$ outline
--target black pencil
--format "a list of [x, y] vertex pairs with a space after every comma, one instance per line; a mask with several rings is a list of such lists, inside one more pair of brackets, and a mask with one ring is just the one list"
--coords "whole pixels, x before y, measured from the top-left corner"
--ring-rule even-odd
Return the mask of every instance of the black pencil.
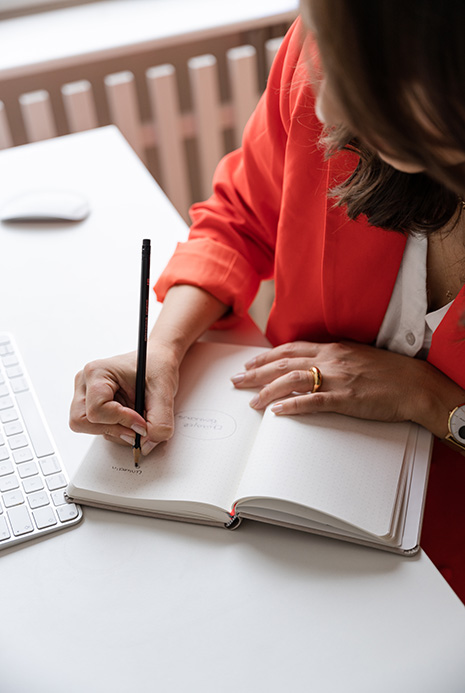
[[[142, 243], [141, 272], [138, 340], [137, 363], [135, 398], [135, 411], [142, 416], [144, 416], [145, 408], [145, 390], [146, 368], [147, 339], [148, 333], [148, 318], [150, 270], [150, 257], [151, 247], [149, 239], [144, 239]], [[135, 467], [138, 467], [139, 463], [141, 448], [140, 440], [142, 436], [136, 433], [133, 449], [133, 454]]]

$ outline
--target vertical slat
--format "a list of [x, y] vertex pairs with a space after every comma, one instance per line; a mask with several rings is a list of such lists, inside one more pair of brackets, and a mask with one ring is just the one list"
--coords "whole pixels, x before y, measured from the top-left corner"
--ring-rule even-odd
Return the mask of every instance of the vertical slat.
[[189, 60], [188, 65], [197, 135], [201, 181], [202, 196], [207, 197], [211, 194], [213, 173], [224, 152], [224, 148], [221, 130], [219, 102], [219, 90], [216, 58], [212, 55], [203, 55]]
[[62, 97], [70, 132], [79, 132], [95, 128], [98, 124], [96, 109], [93, 97], [91, 84], [86, 80], [64, 84], [61, 89]]
[[[262, 282], [258, 293], [249, 311], [252, 317], [260, 328], [265, 331], [269, 313], [274, 299], [274, 281], [270, 280]], [[283, 40], [283, 36], [265, 41], [265, 57], [267, 74], [269, 72], [276, 55]]]
[[1, 100], [0, 103], [0, 149], [5, 149], [13, 146], [13, 141], [4, 104]]
[[180, 120], [180, 112], [175, 69], [172, 65], [166, 64], [151, 68], [146, 71], [146, 76], [151, 107], [157, 130], [157, 143], [164, 190], [180, 214], [187, 220], [190, 203], [190, 191], [188, 171]]
[[57, 133], [49, 95], [46, 90], [40, 90], [23, 94], [19, 97], [19, 101], [28, 141], [33, 142], [55, 137]]
[[243, 45], [227, 51], [227, 59], [234, 116], [234, 125], [235, 143], [238, 148], [241, 144], [243, 130], [250, 116], [257, 104], [259, 96], [257, 61], [256, 49], [253, 46]]
[[104, 80], [110, 113], [113, 123], [117, 126], [141, 159], [145, 162], [145, 153], [141, 135], [141, 127], [137, 101], [137, 96], [134, 75], [127, 71], [107, 75]]
[[284, 37], [277, 37], [269, 40], [265, 42], [265, 48], [267, 71], [269, 72], [270, 69], [277, 52], [282, 42]]

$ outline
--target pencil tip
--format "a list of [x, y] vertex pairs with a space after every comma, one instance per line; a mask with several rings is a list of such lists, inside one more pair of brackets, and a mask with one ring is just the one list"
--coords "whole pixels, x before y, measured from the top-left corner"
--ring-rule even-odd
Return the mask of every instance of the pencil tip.
[[139, 467], [140, 453], [140, 448], [133, 448], [133, 452], [134, 464], [137, 469]]

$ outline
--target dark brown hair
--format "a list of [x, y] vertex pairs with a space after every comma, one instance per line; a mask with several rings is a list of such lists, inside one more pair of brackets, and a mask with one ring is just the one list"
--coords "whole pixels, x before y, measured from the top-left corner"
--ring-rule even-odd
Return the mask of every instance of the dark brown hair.
[[[334, 191], [353, 219], [363, 212], [372, 224], [401, 231], [435, 231], [457, 215], [458, 200], [465, 192], [465, 163], [452, 166], [445, 164], [437, 147], [463, 151], [465, 158], [465, 2], [460, 0], [302, 0], [303, 19], [308, 9], [315, 29], [324, 73], [348, 120], [348, 129], [329, 132], [329, 153], [342, 148], [354, 149], [360, 156], [360, 163], [349, 179]], [[408, 174], [397, 171], [382, 161], [374, 152], [387, 146], [397, 158], [418, 163], [426, 170], [424, 174]]]
[[450, 221], [455, 222], [463, 210], [458, 203], [457, 195], [447, 187], [424, 173], [405, 173], [397, 170], [382, 160], [369, 148], [363, 145], [346, 131], [338, 128], [329, 132], [323, 139], [328, 157], [340, 150], [354, 151], [359, 157], [359, 162], [352, 174], [342, 183], [330, 191], [330, 195], [337, 200], [337, 205], [345, 205], [349, 218], [355, 219], [363, 213], [372, 225], [391, 230], [422, 235], [446, 228]]

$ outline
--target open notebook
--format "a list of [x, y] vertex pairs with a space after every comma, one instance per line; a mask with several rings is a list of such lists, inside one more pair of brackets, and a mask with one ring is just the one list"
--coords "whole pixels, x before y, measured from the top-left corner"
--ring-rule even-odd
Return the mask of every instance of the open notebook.
[[175, 434], [171, 440], [158, 446], [148, 457], [142, 459], [140, 469], [134, 469], [131, 450], [96, 438], [68, 488], [68, 498], [84, 504], [165, 518], [229, 527], [235, 527], [245, 518], [282, 525], [412, 555], [418, 550], [432, 439], [431, 434], [415, 424], [370, 422], [335, 414], [301, 415], [293, 417], [277, 417], [269, 410], [262, 414], [249, 408], [252, 391], [236, 390], [228, 379], [263, 348], [207, 343], [198, 343], [191, 348], [183, 363], [175, 410]]

